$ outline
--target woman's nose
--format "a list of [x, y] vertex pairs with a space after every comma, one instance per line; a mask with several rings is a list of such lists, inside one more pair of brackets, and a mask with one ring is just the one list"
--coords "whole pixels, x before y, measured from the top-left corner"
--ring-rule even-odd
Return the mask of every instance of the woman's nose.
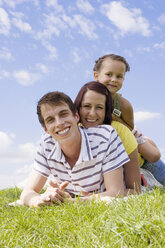
[[91, 108], [90, 111], [90, 115], [93, 116], [95, 115], [95, 108]]

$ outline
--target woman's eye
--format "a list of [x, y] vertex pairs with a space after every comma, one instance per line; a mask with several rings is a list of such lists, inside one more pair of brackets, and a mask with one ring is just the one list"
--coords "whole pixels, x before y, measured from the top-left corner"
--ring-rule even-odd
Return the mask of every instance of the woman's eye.
[[88, 109], [91, 107], [88, 105], [84, 105], [83, 108]]

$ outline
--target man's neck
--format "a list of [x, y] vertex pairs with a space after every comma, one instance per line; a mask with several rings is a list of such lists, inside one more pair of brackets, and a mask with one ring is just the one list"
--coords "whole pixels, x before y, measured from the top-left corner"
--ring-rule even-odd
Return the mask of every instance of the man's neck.
[[68, 145], [68, 143], [64, 145], [62, 145], [61, 149], [64, 154], [66, 160], [69, 164], [71, 167], [72, 169], [73, 167], [77, 161], [79, 157], [81, 148], [81, 134], [79, 131], [77, 135], [76, 133], [74, 140], [72, 140]]

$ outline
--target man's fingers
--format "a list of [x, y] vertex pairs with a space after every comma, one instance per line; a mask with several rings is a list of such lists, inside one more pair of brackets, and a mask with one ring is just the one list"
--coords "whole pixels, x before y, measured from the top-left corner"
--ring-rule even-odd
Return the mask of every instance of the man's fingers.
[[55, 182], [54, 183], [51, 179], [49, 182], [49, 185], [54, 188], [59, 188], [59, 184]]
[[63, 190], [68, 186], [69, 182], [67, 181], [64, 182], [60, 184], [60, 189]]

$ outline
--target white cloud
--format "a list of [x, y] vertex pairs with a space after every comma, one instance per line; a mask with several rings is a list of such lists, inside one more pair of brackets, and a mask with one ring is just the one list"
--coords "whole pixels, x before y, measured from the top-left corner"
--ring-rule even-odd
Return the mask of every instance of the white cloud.
[[145, 112], [140, 111], [136, 112], [135, 112], [134, 116], [135, 120], [135, 123], [150, 119], [160, 118], [160, 113], [149, 112]]
[[0, 3], [1, 5], [4, 4], [8, 5], [9, 7], [14, 9], [17, 5], [24, 3], [29, 3], [30, 2], [35, 3], [33, 4], [37, 6], [38, 4], [38, 0], [1, 0]]
[[36, 145], [33, 145], [35, 144], [28, 142], [30, 143], [27, 143], [19, 145], [18, 149], [20, 154], [22, 155], [20, 156], [28, 157], [32, 157], [30, 158], [34, 157], [36, 150]]
[[48, 67], [46, 65], [39, 63], [37, 64], [36, 65], [37, 69], [41, 71], [42, 73], [47, 74], [49, 71]]
[[72, 52], [73, 56], [73, 62], [77, 64], [78, 63], [81, 61], [81, 57], [79, 53], [79, 51], [76, 47]]
[[49, 51], [49, 55], [48, 58], [51, 59], [57, 59], [58, 57], [58, 55], [56, 47], [47, 42], [43, 41], [42, 43], [45, 48]]
[[77, 26], [78, 24], [79, 29], [78, 27], [79, 33], [80, 33], [86, 36], [90, 39], [97, 39], [98, 37], [96, 33], [94, 32], [95, 28], [95, 24], [94, 26], [93, 22], [86, 18], [80, 15], [74, 15], [74, 21]]
[[0, 79], [5, 78], [9, 78], [10, 76], [10, 72], [9, 72], [5, 70], [1, 70], [0, 73]]
[[0, 51], [0, 59], [9, 60], [13, 59], [12, 58], [12, 56], [7, 47], [2, 47], [2, 49]]
[[29, 32], [28, 33], [32, 31], [32, 29], [29, 23], [25, 22], [24, 22], [19, 18], [13, 18], [12, 20], [12, 24], [18, 28], [20, 30], [25, 32]]
[[36, 152], [36, 149], [37, 145], [29, 142], [30, 143], [19, 144], [21, 145], [16, 146], [13, 141], [14, 137], [14, 135], [12, 134], [8, 134], [2, 131], [0, 131], [0, 164], [4, 163], [4, 164], [8, 163], [13, 164], [19, 164], [32, 163], [33, 160]]
[[60, 34], [61, 30], [63, 30], [67, 28], [67, 26], [64, 22], [64, 21], [61, 20], [60, 17], [59, 17], [52, 13], [53, 14], [48, 15], [44, 15], [45, 19], [44, 20], [44, 24], [43, 22], [44, 27], [47, 27], [44, 30], [39, 32], [35, 35], [37, 39], [46, 40], [51, 39], [53, 35], [57, 36], [57, 38]]
[[48, 7], [53, 7], [56, 11], [60, 13], [60, 12], [64, 12], [64, 10], [61, 4], [60, 6], [58, 3], [58, 0], [46, 0], [46, 2], [45, 2]]
[[141, 52], [150, 52], [151, 51], [150, 47], [138, 47], [137, 50]]
[[163, 42], [159, 43], [154, 44], [154, 46], [153, 47], [157, 49], [161, 49], [165, 50], [165, 42]]
[[164, 25], [165, 23], [165, 13], [161, 15], [158, 19], [159, 23], [162, 25]]
[[136, 8], [130, 10], [122, 5], [121, 3], [116, 1], [113, 1], [108, 4], [105, 4], [101, 6], [101, 10], [103, 14], [105, 14], [114, 25], [120, 30], [122, 36], [128, 33], [138, 33], [144, 36], [149, 36], [151, 32], [151, 31], [149, 27], [149, 23], [147, 19], [143, 17], [142, 16], [141, 10]]
[[31, 73], [25, 70], [21, 70], [19, 71], [15, 71], [13, 72], [13, 76], [19, 84], [24, 85], [22, 86], [27, 86], [32, 85], [42, 77], [40, 75], [35, 73]]
[[12, 136], [7, 134], [7, 133], [0, 131], [0, 156], [9, 149], [9, 148], [13, 141], [12, 138], [13, 138]]
[[94, 12], [94, 8], [93, 7], [88, 1], [84, 0], [77, 0], [76, 4], [80, 11], [84, 12], [85, 13], [92, 14]]
[[10, 30], [10, 20], [6, 11], [2, 8], [0, 8], [0, 34], [8, 35]]

